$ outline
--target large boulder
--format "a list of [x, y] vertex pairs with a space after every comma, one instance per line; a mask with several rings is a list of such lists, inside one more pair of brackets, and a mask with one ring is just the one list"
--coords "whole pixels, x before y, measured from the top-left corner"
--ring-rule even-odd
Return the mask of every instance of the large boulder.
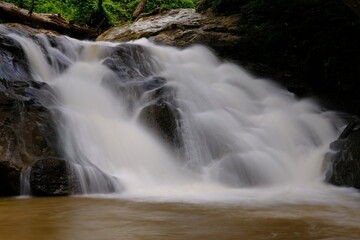
[[69, 181], [69, 173], [66, 161], [62, 160], [54, 159], [44, 159], [38, 161], [31, 167], [30, 178], [30, 185], [32, 194], [36, 196], [59, 196], [68, 195], [72, 192], [71, 187]]
[[[140, 38], [145, 37], [158, 43], [181, 47], [186, 47], [192, 44], [206, 44], [218, 52], [221, 56], [230, 58], [236, 55], [242, 55], [244, 51], [249, 52], [249, 45], [246, 39], [241, 38], [238, 28], [238, 24], [240, 20], [240, 14], [226, 16], [222, 15], [216, 15], [209, 11], [203, 14], [198, 13], [193, 9], [158, 9], [151, 13], [142, 15], [133, 23], [110, 29], [102, 34], [96, 39], [99, 41], [104, 41], [123, 42]], [[246, 48], [241, 48], [246, 41]], [[234, 52], [235, 46], [238, 50]]]
[[331, 148], [334, 152], [328, 154], [327, 159], [327, 164], [330, 165], [327, 175], [327, 181], [332, 184], [339, 186], [346, 186], [355, 188], [360, 189], [360, 131], [359, 129], [348, 133], [331, 144]]

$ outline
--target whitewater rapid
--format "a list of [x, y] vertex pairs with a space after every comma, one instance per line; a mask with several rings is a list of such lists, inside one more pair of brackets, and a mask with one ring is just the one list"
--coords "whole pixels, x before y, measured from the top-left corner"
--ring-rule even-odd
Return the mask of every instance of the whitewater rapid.
[[[342, 126], [341, 120], [333, 112], [325, 111], [311, 99], [299, 99], [287, 90], [268, 80], [256, 78], [237, 65], [219, 60], [210, 50], [203, 46], [194, 46], [183, 50], [172, 47], [158, 46], [144, 38], [127, 44], [140, 45], [150, 57], [139, 66], [135, 64], [130, 66], [136, 71], [135, 77], [128, 73], [125, 84], [139, 84], [149, 77], [142, 73], [143, 64], [152, 71], [150, 76], [165, 79], [165, 87], [171, 91], [172, 106], [180, 116], [177, 120], [181, 144], [176, 148], [161, 138], [158, 133], [139, 120], [140, 112], [152, 103], [146, 100], [154, 92], [154, 88], [136, 97], [126, 90], [116, 91], [103, 82], [110, 81], [123, 81], [121, 75], [103, 64], [110, 59], [111, 50], [123, 44], [100, 42], [83, 42], [65, 37], [58, 37], [56, 47], [43, 35], [37, 35], [36, 41], [40, 42], [42, 47], [26, 37], [10, 34], [15, 39], [20, 42], [29, 60], [34, 79], [47, 83], [55, 93], [56, 97], [50, 109], [60, 114], [62, 121], [58, 123], [58, 132], [65, 160], [75, 164], [94, 167], [114, 178], [116, 193], [105, 196], [144, 199], [198, 201], [261, 202], [286, 201], [291, 202], [314, 201], [343, 201], [345, 191], [352, 195], [351, 190], [332, 187], [324, 183], [324, 155], [329, 149], [329, 143], [336, 139]], [[90, 178], [95, 188], [83, 186], [83, 194], [101, 193], [102, 179], [95, 175]]]

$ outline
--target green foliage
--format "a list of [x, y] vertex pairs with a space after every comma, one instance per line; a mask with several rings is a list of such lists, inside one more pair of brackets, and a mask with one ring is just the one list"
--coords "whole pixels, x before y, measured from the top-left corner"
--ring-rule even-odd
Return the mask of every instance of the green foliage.
[[[89, 25], [94, 27], [102, 21], [102, 17], [105, 17], [110, 25], [117, 25], [125, 21], [131, 21], [132, 17], [132, 14], [140, 0], [103, 0], [102, 3], [101, 9], [99, 9], [99, 0], [35, 0], [34, 12], [45, 13], [58, 13], [66, 19], [71, 20], [80, 25]], [[198, 0], [149, 0], [146, 4], [143, 12], [148, 12], [158, 7], [169, 8], [194, 8]], [[31, 0], [7, 0], [6, 2], [12, 3], [22, 8], [29, 9], [31, 5]]]

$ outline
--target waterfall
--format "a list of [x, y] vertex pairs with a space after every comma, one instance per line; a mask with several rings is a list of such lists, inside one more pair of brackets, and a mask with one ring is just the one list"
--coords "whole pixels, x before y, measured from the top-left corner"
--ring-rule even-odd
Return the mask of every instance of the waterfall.
[[[205, 192], [218, 193], [248, 189], [275, 189], [293, 187], [326, 186], [322, 183], [324, 174], [323, 159], [329, 144], [338, 134], [338, 120], [333, 113], [324, 111], [310, 99], [300, 99], [269, 80], [255, 78], [237, 65], [219, 60], [210, 50], [203, 46], [194, 46], [183, 50], [172, 47], [158, 46], [144, 39], [129, 43], [83, 42], [66, 37], [52, 38], [38, 34], [34, 40], [13, 34], [8, 34], [21, 44], [27, 56], [34, 79], [48, 84], [56, 95], [49, 108], [60, 116], [57, 125], [61, 148], [65, 159], [74, 166], [81, 166], [95, 169], [111, 177], [116, 192], [132, 195], [184, 196], [188, 194]], [[83, 193], [101, 192], [107, 183], [101, 175], [88, 171], [86, 176], [74, 167], [74, 171], [80, 179]]]

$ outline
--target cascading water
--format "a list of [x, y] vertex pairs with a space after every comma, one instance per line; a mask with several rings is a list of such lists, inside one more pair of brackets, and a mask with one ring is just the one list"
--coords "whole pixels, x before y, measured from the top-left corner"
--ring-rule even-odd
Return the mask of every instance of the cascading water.
[[[75, 166], [84, 166], [96, 169], [111, 177], [115, 190], [129, 196], [198, 197], [204, 193], [221, 196], [238, 191], [244, 196], [245, 190], [252, 192], [249, 196], [258, 197], [259, 190], [263, 196], [275, 189], [304, 188], [324, 189], [329, 187], [322, 183], [323, 177], [322, 163], [329, 144], [338, 135], [336, 116], [329, 112], [324, 112], [311, 100], [298, 100], [290, 93], [268, 81], [256, 79], [234, 64], [220, 62], [206, 47], [196, 46], [183, 50], [170, 47], [157, 46], [144, 39], [128, 44], [121, 44], [82, 42], [65, 37], [57, 38], [54, 44], [44, 35], [38, 35], [35, 42], [26, 38], [10, 34], [15, 39], [20, 42], [31, 64], [33, 77], [50, 85], [56, 96], [50, 109], [59, 113], [61, 117], [58, 127], [64, 158]], [[175, 145], [156, 131], [143, 119], [146, 111], [155, 106], [161, 116], [153, 119], [157, 127], [164, 118], [171, 119], [173, 128], [167, 135], [178, 139]], [[102, 174], [95, 174], [82, 178], [81, 170], [75, 170], [81, 180], [83, 193], [101, 192], [107, 185]], [[161, 115], [161, 110], [171, 112], [170, 117]]]

